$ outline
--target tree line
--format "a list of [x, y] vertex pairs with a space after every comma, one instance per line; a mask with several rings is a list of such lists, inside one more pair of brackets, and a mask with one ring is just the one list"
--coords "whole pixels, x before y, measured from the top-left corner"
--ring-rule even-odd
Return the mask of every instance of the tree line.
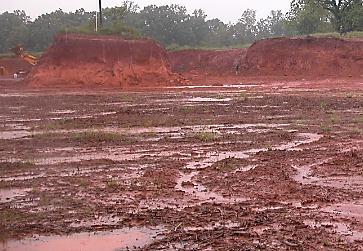
[[[200, 9], [194, 11], [190, 14], [184, 6], [174, 4], [161, 6], [151, 5], [141, 9], [134, 2], [126, 1], [119, 6], [103, 10], [104, 17], [103, 21], [104, 25], [99, 32], [103, 34], [117, 34], [125, 36], [144, 36], [153, 38], [169, 48], [186, 47], [236, 47], [250, 44], [259, 39], [286, 36], [306, 35], [316, 33], [338, 32], [342, 34], [352, 31], [363, 31], [363, 0], [292, 0], [289, 12], [284, 14], [279, 10], [274, 10], [265, 18], [257, 19], [255, 10], [249, 9], [242, 11], [240, 19], [234, 23], [226, 23], [216, 18], [208, 19], [204, 11]], [[0, 33], [3, 37], [0, 41], [0, 52], [8, 52], [9, 48], [13, 47], [18, 44], [23, 44], [29, 51], [42, 51], [51, 44], [55, 35], [60, 32], [74, 32], [93, 33], [95, 24], [95, 12], [88, 12], [83, 9], [79, 9], [74, 12], [65, 12], [60, 9], [53, 12], [42, 15], [33, 20], [23, 11], [19, 10], [0, 14]]]

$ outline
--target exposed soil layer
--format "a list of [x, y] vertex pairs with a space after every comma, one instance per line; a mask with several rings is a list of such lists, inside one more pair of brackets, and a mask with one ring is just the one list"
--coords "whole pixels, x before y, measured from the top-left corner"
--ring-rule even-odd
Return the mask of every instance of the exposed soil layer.
[[305, 38], [282, 38], [261, 40], [253, 44], [247, 51], [244, 66], [249, 74], [264, 75], [272, 75], [315, 76], [320, 77], [335, 76], [345, 77], [352, 76], [359, 76], [363, 75], [363, 40], [346, 40], [334, 38], [323, 38], [307, 37]]
[[187, 50], [168, 53], [173, 71], [180, 73], [194, 82], [220, 83], [233, 82], [249, 79], [255, 79], [264, 80], [267, 78], [284, 78], [288, 80], [315, 79], [322, 79], [334, 77], [343, 78], [351, 77], [362, 78], [363, 74], [363, 40], [347, 40], [332, 38], [322, 38], [307, 37], [303, 38], [285, 38], [267, 39], [255, 42], [249, 49], [239, 49], [219, 51]]
[[32, 65], [23, 60], [19, 59], [15, 57], [9, 57], [5, 58], [0, 58], [0, 67], [5, 67], [6, 71], [8, 76], [12, 75], [18, 71], [21, 70], [27, 72], [28, 72], [32, 69]]
[[34, 250], [41, 251], [73, 248], [77, 250], [306, 250], [363, 250], [363, 83], [345, 84], [330, 81], [328, 85], [271, 83], [213, 87], [191, 87], [167, 88], [151, 92], [75, 91], [24, 90], [21, 84], [3, 83], [0, 98], [0, 222], [0, 250]]
[[28, 79], [31, 86], [70, 86], [74, 85], [85, 86], [90, 86], [94, 85], [103, 86], [117, 86], [124, 87], [141, 85], [146, 86], [157, 86], [170, 84], [177, 77], [171, 73], [168, 62], [165, 50], [157, 43], [149, 39], [135, 40], [126, 40], [118, 37], [104, 36], [66, 35], [59, 35], [55, 40], [54, 44], [48, 49], [32, 72]]
[[235, 75], [236, 70], [234, 66], [241, 65], [247, 51], [247, 49], [233, 49], [231, 50], [219, 50], [215, 51], [211, 50], [184, 50], [172, 52], [168, 52], [169, 59], [171, 64], [171, 68], [173, 72], [194, 74], [203, 74], [228, 76], [229, 75]]

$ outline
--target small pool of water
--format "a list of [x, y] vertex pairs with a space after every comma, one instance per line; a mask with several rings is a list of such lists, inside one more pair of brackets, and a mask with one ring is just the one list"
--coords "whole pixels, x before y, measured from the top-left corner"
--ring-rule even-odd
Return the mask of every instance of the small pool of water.
[[102, 251], [129, 250], [139, 250], [146, 245], [151, 244], [156, 237], [161, 233], [161, 229], [155, 230], [144, 228], [129, 228], [125, 229], [117, 230], [109, 232], [103, 232], [81, 233], [64, 236], [52, 236], [26, 239], [19, 241], [11, 241], [0, 244], [3, 248], [0, 250], [13, 251], [18, 251], [22, 250], [31, 251], [53, 251], [57, 250], [78, 251], [84, 250], [91, 251]]

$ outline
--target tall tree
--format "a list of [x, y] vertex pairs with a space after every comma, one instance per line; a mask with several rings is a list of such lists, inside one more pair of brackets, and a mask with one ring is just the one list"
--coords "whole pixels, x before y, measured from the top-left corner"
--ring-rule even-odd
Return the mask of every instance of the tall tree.
[[316, 0], [292, 0], [290, 10], [287, 16], [286, 27], [287, 31], [287, 35], [301, 35], [316, 33], [321, 33], [334, 31], [333, 30], [330, 20], [331, 16], [328, 10], [323, 9], [321, 5], [318, 4]]
[[236, 24], [235, 27], [236, 34], [235, 35], [236, 40], [243, 43], [251, 43], [256, 40], [257, 30], [257, 26], [256, 11], [251, 9], [248, 9], [243, 12], [241, 17]]
[[353, 21], [357, 14], [361, 16], [363, 15], [363, 12], [357, 13], [356, 12], [357, 9], [362, 10], [363, 0], [314, 0], [324, 9], [329, 11], [332, 15], [332, 21], [334, 25], [336, 30], [341, 34], [352, 31], [356, 28], [354, 21]]
[[17, 10], [12, 13], [7, 12], [0, 14], [0, 33], [2, 37], [0, 41], [0, 51], [4, 52], [8, 52], [10, 48], [14, 47], [18, 44], [26, 44], [28, 39], [28, 32], [29, 34], [28, 23], [30, 22], [30, 18], [26, 14], [24, 11]]

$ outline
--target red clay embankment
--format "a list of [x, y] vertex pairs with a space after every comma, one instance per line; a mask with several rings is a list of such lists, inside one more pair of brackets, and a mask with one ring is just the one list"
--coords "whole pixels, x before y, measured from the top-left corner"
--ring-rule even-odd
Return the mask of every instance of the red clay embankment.
[[[200, 50], [188, 50], [172, 52], [168, 54], [171, 64], [172, 70], [194, 80], [193, 82], [201, 81], [219, 83], [226, 81], [236, 81], [246, 79], [278, 79], [282, 77], [295, 80], [308, 78], [311, 79], [344, 78], [352, 77], [357, 78], [363, 78], [363, 40], [349, 40], [333, 38], [299, 37], [301, 38], [283, 38], [267, 39], [255, 42], [250, 48], [246, 49], [222, 50], [218, 51]], [[239, 64], [239, 71], [236, 77], [236, 65]]]
[[32, 71], [27, 80], [31, 86], [40, 87], [56, 87], [91, 86], [114, 87], [158, 86], [167, 85], [178, 80], [176, 75], [171, 72], [167, 57], [166, 52], [162, 46], [152, 40], [147, 39], [133, 40], [127, 40], [119, 37], [107, 36], [69, 35], [59, 35], [51, 47], [45, 53], [38, 64]]
[[171, 68], [173, 72], [182, 73], [197, 74], [220, 75], [224, 76], [229, 75], [235, 74], [235, 68], [237, 64], [241, 64], [243, 59], [248, 49], [232, 49], [230, 50], [186, 50], [171, 52], [168, 53], [169, 59], [171, 64]]
[[334, 38], [326, 38], [307, 37], [303, 38], [281, 38], [261, 40], [255, 43], [248, 49], [244, 62], [244, 68], [249, 75], [259, 75], [276, 76], [283, 75], [287, 76], [316, 77], [360, 77], [363, 73], [363, 41], [359, 40], [346, 40]]

